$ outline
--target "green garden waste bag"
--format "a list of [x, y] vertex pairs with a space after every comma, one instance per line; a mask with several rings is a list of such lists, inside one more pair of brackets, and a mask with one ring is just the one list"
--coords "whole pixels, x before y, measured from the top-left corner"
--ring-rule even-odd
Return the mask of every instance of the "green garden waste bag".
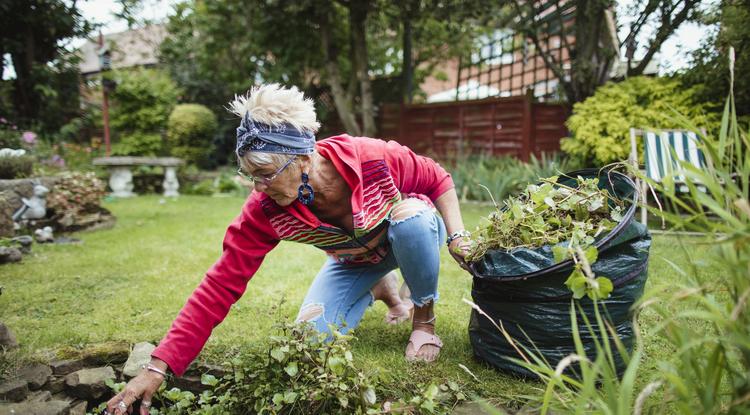
[[[572, 259], [555, 264], [550, 246], [532, 249], [521, 248], [510, 251], [490, 250], [479, 260], [470, 264], [473, 275], [472, 295], [474, 303], [497, 322], [499, 321], [515, 342], [542, 356], [554, 368], [560, 360], [575, 352], [570, 315], [572, 293], [564, 284], [573, 269]], [[613, 282], [614, 288], [609, 298], [598, 301], [603, 318], [609, 320], [628, 350], [632, 350], [634, 338], [630, 308], [642, 295], [647, 277], [648, 259], [651, 238], [647, 228], [634, 220], [638, 197], [636, 186], [628, 176], [612, 171], [588, 169], [572, 172], [560, 177], [558, 183], [576, 187], [576, 177], [590, 178], [599, 177], [599, 188], [606, 188], [610, 194], [625, 201], [626, 208], [623, 220], [611, 231], [594, 242], [600, 254], [591, 267], [597, 276], [606, 276]], [[475, 357], [502, 371], [526, 377], [536, 377], [533, 373], [508, 358], [522, 358], [498, 329], [487, 318], [472, 310], [469, 326], [469, 335]], [[580, 336], [588, 357], [593, 360], [596, 356], [595, 344], [580, 314], [577, 318]], [[576, 309], [582, 309], [598, 336], [600, 331], [596, 324], [593, 302], [585, 297], [576, 301]], [[618, 372], [622, 373], [624, 365], [621, 360], [616, 362]]]

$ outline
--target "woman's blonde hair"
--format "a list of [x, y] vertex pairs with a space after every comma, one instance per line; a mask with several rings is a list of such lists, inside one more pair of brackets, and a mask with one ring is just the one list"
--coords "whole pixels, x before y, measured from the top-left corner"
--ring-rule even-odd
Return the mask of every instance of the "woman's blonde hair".
[[289, 124], [301, 131], [306, 131], [314, 133], [318, 131], [320, 125], [316, 118], [314, 103], [311, 99], [304, 97], [303, 93], [293, 86], [288, 88], [283, 87], [278, 84], [274, 83], [253, 87], [245, 96], [235, 96], [234, 100], [229, 103], [229, 110], [241, 118], [247, 114], [255, 121], [270, 125]]
[[[264, 124], [276, 126], [282, 124], [289, 124], [301, 131], [316, 133], [321, 126], [316, 118], [314, 103], [312, 99], [304, 97], [303, 93], [294, 86], [287, 88], [275, 83], [253, 87], [245, 96], [236, 96], [228, 105], [228, 110], [242, 119], [247, 114], [253, 120]], [[270, 164], [280, 166], [288, 159], [290, 155], [248, 151], [239, 160], [240, 165], [244, 170], [249, 171], [251, 166]]]

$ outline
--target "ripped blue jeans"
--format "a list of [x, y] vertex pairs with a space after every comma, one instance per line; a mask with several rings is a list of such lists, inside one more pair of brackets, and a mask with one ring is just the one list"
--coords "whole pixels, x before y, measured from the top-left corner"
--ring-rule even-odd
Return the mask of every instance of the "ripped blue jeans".
[[447, 236], [444, 223], [434, 210], [425, 205], [424, 209], [412, 216], [399, 220], [390, 219], [387, 234], [390, 245], [390, 250], [384, 259], [376, 264], [354, 265], [341, 264], [329, 257], [317, 275], [309, 289], [304, 300], [297, 319], [313, 322], [319, 332], [329, 333], [329, 324], [335, 324], [343, 333], [357, 326], [365, 311], [374, 301], [371, 290], [378, 281], [390, 271], [399, 268], [404, 279], [411, 292], [412, 302], [417, 306], [421, 306], [428, 302], [438, 300], [438, 279], [440, 260], [440, 250]]

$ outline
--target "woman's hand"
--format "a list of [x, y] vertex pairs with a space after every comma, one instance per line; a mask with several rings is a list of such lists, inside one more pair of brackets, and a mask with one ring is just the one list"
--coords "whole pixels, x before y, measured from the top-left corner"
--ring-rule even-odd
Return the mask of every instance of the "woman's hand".
[[465, 271], [471, 273], [471, 269], [465, 259], [469, 252], [470, 244], [470, 239], [467, 237], [459, 237], [452, 240], [448, 247], [451, 255]]
[[[163, 375], [150, 370], [143, 369], [141, 373], [129, 381], [123, 390], [107, 402], [107, 414], [119, 415], [133, 413], [132, 404], [140, 398], [141, 402], [138, 413], [141, 415], [148, 415], [151, 404], [152, 398], [165, 379]], [[167, 367], [166, 363], [157, 359], [152, 359], [151, 365], [166, 371]]]

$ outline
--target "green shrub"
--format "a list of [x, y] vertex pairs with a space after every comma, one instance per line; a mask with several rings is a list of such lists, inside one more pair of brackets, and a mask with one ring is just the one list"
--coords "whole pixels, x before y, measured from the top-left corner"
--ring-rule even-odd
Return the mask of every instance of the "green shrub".
[[4, 156], [0, 158], [0, 179], [12, 179], [28, 177], [32, 175], [34, 160], [32, 156]]
[[173, 155], [186, 159], [190, 163], [196, 164], [202, 167], [206, 167], [214, 150], [213, 138], [216, 132], [218, 124], [215, 116], [207, 107], [197, 104], [183, 104], [175, 107], [168, 119], [168, 126], [167, 135]]
[[112, 130], [116, 138], [113, 142], [119, 155], [156, 155], [162, 152], [161, 136], [166, 129], [168, 117], [174, 107], [181, 92], [168, 75], [161, 71], [149, 69], [141, 69], [116, 72], [114, 77], [117, 82], [117, 88], [112, 92], [111, 121]]
[[[588, 166], [600, 166], [627, 159], [630, 153], [629, 128], [669, 129], [682, 127], [672, 114], [676, 111], [690, 118], [697, 126], [712, 130], [717, 126], [718, 116], [707, 112], [708, 108], [705, 104], [695, 104], [695, 89], [681, 87], [679, 81], [661, 78], [634, 77], [620, 83], [610, 83], [599, 88], [595, 94], [584, 101], [573, 106], [573, 114], [566, 123], [572, 136], [561, 141], [561, 149], [580, 162]], [[638, 140], [639, 147], [642, 151], [642, 140]]]
[[161, 154], [163, 146], [163, 141], [161, 135], [157, 133], [148, 133], [136, 132], [130, 134], [122, 135], [119, 141], [112, 146], [112, 155], [121, 156], [156, 156]]

